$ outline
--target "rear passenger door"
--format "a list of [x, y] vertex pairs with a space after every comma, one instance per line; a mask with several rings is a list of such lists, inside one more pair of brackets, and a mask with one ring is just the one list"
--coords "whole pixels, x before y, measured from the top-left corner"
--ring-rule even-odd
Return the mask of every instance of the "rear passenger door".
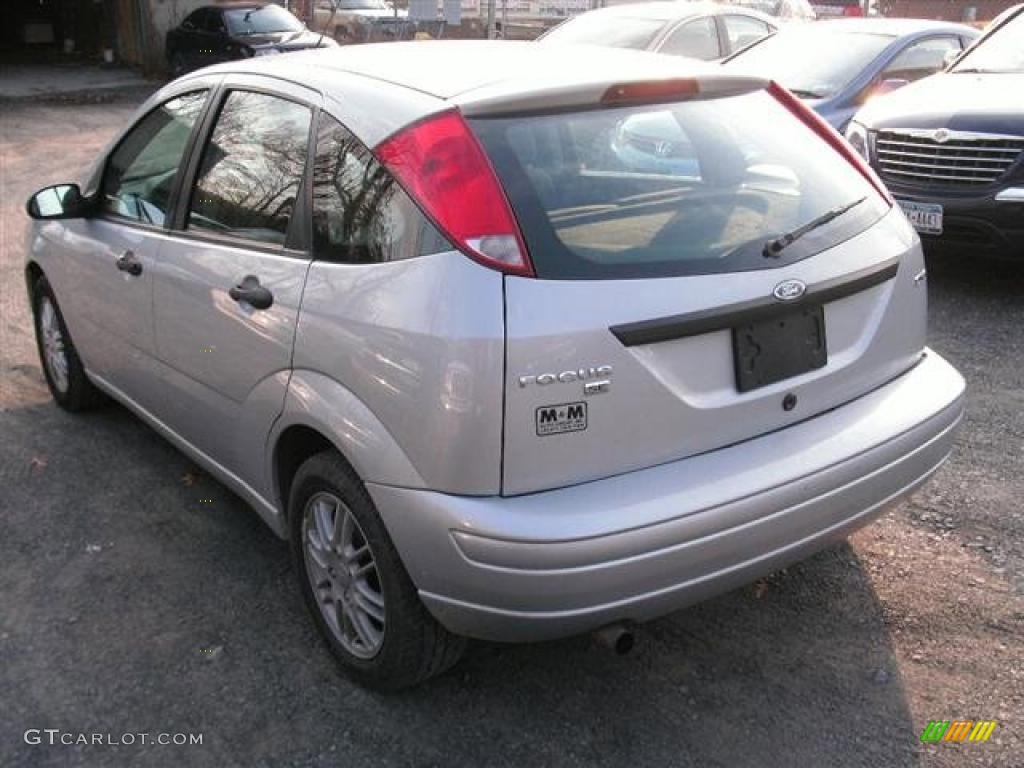
[[261, 78], [248, 77], [225, 85], [204, 142], [192, 155], [188, 186], [178, 210], [174, 236], [162, 249], [154, 274], [154, 305], [156, 344], [165, 386], [161, 416], [181, 437], [247, 482], [262, 477], [262, 442], [282, 406], [290, 369], [295, 326], [308, 265], [303, 198], [310, 133], [319, 95], [300, 87], [277, 84], [269, 91]]

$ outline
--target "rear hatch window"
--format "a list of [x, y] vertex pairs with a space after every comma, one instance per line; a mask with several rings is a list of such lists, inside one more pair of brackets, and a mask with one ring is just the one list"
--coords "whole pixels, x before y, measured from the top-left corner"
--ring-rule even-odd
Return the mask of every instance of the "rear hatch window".
[[[859, 171], [765, 91], [723, 98], [526, 116], [472, 119], [471, 123], [504, 184], [539, 279], [622, 279], [713, 274], [763, 269], [793, 263], [838, 244], [862, 232], [886, 214], [890, 207]], [[854, 202], [845, 213], [807, 232], [773, 257], [763, 255], [767, 242]]]

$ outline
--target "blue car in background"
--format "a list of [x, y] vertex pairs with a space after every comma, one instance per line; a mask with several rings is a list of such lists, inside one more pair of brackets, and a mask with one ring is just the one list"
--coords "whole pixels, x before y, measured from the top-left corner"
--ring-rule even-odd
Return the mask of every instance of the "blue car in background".
[[910, 19], [849, 18], [787, 26], [724, 61], [722, 66], [775, 80], [803, 99], [839, 131], [843, 131], [854, 114], [870, 99], [942, 70], [954, 58], [980, 36], [981, 32], [967, 25], [938, 21]]

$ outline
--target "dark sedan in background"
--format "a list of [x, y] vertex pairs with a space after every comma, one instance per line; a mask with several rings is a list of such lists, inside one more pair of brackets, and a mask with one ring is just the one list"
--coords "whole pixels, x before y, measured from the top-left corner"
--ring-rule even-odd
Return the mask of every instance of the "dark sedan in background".
[[870, 103], [851, 120], [846, 137], [869, 160], [929, 246], [950, 246], [960, 252], [1002, 258], [1024, 259], [1024, 4], [1008, 10], [989, 27], [983, 38], [942, 73]]
[[336, 45], [334, 40], [312, 31], [285, 9], [273, 3], [251, 1], [220, 4], [200, 7], [187, 16], [181, 24], [167, 33], [165, 50], [172, 74], [176, 76], [197, 68], [226, 61], [311, 48]]
[[839, 131], [843, 131], [854, 114], [872, 97], [890, 92], [943, 69], [947, 63], [980, 36], [980, 32], [969, 26], [947, 22], [909, 19], [851, 19], [823, 20], [810, 25], [787, 26], [729, 59], [724, 66], [774, 79], [802, 98]]

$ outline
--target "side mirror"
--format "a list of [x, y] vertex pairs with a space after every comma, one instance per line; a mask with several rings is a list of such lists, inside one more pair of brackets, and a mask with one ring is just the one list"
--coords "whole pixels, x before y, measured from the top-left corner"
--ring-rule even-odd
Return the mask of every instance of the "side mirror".
[[90, 211], [89, 199], [83, 197], [77, 184], [61, 184], [43, 188], [37, 192], [28, 200], [26, 208], [28, 214], [31, 218], [41, 220], [82, 218], [88, 215]]
[[964, 51], [960, 49], [950, 49], [945, 52], [941, 69], [947, 69]]

